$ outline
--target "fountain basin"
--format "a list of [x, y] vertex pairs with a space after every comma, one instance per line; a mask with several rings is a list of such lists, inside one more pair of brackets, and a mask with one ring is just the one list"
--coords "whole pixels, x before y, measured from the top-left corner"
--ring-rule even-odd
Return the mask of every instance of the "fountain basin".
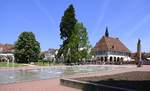
[[108, 66], [92, 65], [88, 65], [84, 66], [83, 65], [79, 66], [70, 66], [54, 67], [44, 67], [31, 69], [27, 69], [11, 70], [0, 70], [0, 84], [5, 84], [18, 82], [22, 82], [29, 81], [38, 80], [47, 79], [60, 77], [73, 75], [78, 74], [86, 73], [97, 72], [102, 72], [111, 71], [113, 67], [112, 66]]

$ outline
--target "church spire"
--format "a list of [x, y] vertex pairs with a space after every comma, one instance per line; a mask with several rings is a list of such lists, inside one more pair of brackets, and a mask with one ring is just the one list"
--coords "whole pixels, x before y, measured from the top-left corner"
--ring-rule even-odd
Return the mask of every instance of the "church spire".
[[109, 37], [108, 27], [106, 27], [105, 36], [108, 37]]

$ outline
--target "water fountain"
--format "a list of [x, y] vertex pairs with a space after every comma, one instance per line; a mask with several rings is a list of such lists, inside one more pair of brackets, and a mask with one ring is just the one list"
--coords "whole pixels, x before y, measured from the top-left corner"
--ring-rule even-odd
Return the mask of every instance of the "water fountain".
[[23, 70], [25, 69], [18, 70], [14, 70], [0, 71], [0, 84], [10, 83], [19, 82], [29, 81], [36, 80], [47, 79], [59, 77], [63, 76], [67, 76], [71, 75], [76, 74], [91, 73], [96, 72], [111, 71], [113, 69], [112, 67], [97, 65], [98, 66], [94, 65], [96, 66], [90, 65], [80, 65], [78, 66], [70, 66], [54, 67], [45, 67], [47, 68], [40, 67], [42, 68]]
[[7, 58], [4, 59], [7, 61], [7, 67], [9, 67], [9, 59]]

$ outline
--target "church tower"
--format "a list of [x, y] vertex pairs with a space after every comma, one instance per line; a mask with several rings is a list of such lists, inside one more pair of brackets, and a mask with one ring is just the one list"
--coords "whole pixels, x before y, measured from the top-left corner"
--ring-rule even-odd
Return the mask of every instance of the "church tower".
[[108, 37], [109, 37], [108, 27], [106, 27], [105, 36]]

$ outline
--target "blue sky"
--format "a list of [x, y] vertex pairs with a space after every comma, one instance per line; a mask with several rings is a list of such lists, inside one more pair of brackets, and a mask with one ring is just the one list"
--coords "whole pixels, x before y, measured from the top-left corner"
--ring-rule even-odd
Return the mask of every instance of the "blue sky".
[[75, 8], [76, 18], [81, 22], [82, 22], [87, 29], [89, 37], [90, 43], [94, 46], [99, 39], [101, 38], [105, 31], [106, 26], [108, 26], [109, 30], [110, 36], [115, 37], [119, 37], [119, 39], [133, 52], [137, 51], [136, 50], [136, 45], [138, 38], [141, 38], [142, 42], [142, 50], [145, 51], [149, 52], [150, 50], [150, 0], [0, 0], [0, 43], [14, 43], [17, 39], [20, 33], [24, 31], [31, 31], [36, 34], [36, 39], [40, 42], [41, 48], [42, 50], [46, 50], [49, 48], [59, 48], [59, 45], [63, 42], [61, 42], [59, 34], [60, 34], [59, 28], [60, 20], [64, 13], [64, 11], [68, 6], [69, 4], [73, 4]]

